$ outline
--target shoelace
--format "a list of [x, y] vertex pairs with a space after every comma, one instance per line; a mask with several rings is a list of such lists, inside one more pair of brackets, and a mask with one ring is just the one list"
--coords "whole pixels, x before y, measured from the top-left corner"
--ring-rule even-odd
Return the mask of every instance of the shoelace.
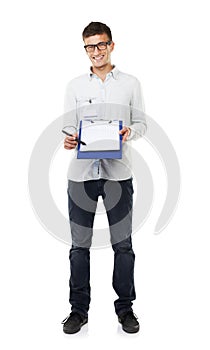
[[71, 314], [70, 314], [60, 323], [63, 324], [68, 321], [69, 317], [70, 319]]
[[80, 315], [75, 312], [73, 312], [69, 314], [61, 323], [62, 324], [66, 323], [69, 319], [71, 316], [77, 315], [77, 317], [80, 317]]
[[125, 314], [124, 319], [129, 318], [133, 319], [138, 320], [138, 318], [136, 314], [135, 314], [131, 311], [129, 311], [129, 312]]

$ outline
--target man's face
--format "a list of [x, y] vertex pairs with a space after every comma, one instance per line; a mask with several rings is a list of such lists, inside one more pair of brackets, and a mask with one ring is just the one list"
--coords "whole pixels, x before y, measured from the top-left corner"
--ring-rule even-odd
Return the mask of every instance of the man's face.
[[[95, 47], [93, 51], [89, 52], [87, 52], [87, 54], [89, 58], [92, 63], [93, 67], [97, 68], [101, 68], [109, 64], [111, 64], [111, 52], [113, 51], [114, 47], [114, 43], [112, 42], [111, 44], [106, 46], [107, 47], [101, 50], [96, 47]], [[97, 44], [102, 42], [106, 42], [105, 43], [109, 41], [107, 34], [98, 34], [84, 39], [85, 46], [86, 45], [92, 45]]]

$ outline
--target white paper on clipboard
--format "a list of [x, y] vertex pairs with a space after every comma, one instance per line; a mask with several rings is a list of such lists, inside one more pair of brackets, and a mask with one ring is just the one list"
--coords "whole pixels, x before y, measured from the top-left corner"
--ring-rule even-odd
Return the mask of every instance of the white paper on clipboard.
[[120, 150], [120, 145], [119, 124], [119, 120], [110, 121], [104, 120], [96, 121], [92, 121], [82, 120], [82, 126], [81, 130], [80, 139], [86, 143], [86, 146], [80, 144], [80, 151], [84, 152], [95, 151], [103, 151]]

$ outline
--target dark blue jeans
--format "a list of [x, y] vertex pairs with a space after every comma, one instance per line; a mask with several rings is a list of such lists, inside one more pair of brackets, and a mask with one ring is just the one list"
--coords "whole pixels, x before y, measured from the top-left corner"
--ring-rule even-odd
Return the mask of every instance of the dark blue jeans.
[[132, 309], [132, 302], [136, 297], [134, 283], [134, 266], [135, 256], [132, 247], [131, 232], [132, 234], [132, 218], [133, 190], [132, 179], [120, 181], [113, 181], [101, 179], [82, 182], [68, 181], [68, 204], [72, 241], [72, 245], [69, 256], [70, 260], [70, 272], [71, 272], [69, 284], [70, 288], [70, 296], [69, 300], [72, 307], [72, 311], [76, 311], [86, 316], [89, 310], [90, 298], [90, 250], [92, 239], [94, 218], [99, 195], [102, 196], [108, 219], [109, 225], [111, 242], [114, 253], [113, 287], [119, 298], [114, 302], [116, 314], [119, 315]]

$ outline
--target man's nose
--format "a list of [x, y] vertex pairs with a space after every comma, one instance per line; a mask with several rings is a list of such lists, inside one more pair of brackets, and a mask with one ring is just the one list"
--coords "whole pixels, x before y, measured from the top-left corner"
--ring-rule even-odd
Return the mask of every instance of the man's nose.
[[94, 54], [96, 52], [97, 53], [101, 52], [100, 51], [96, 45], [94, 48], [94, 52], [93, 50]]

